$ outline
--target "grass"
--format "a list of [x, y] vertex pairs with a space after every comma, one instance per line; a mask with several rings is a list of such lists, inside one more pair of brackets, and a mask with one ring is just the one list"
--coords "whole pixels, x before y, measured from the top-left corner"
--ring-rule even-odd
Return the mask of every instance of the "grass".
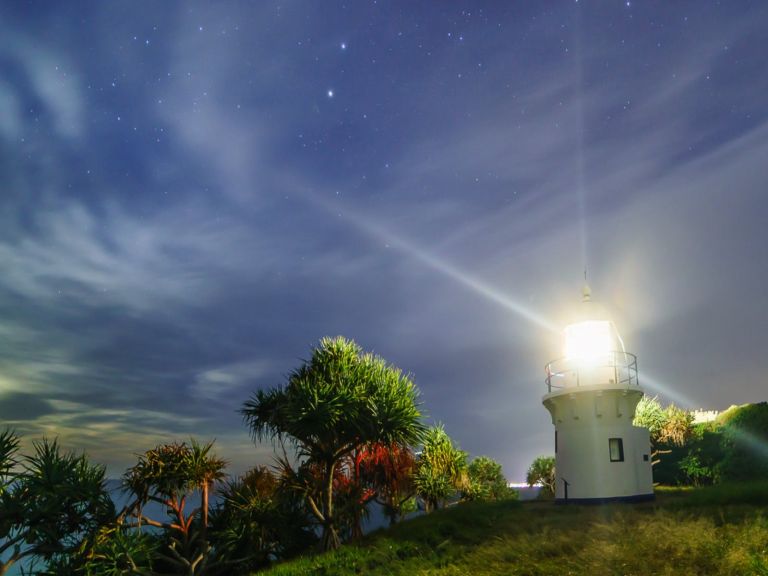
[[556, 506], [550, 502], [531, 502], [471, 503], [440, 511], [370, 535], [359, 543], [347, 545], [332, 553], [305, 557], [279, 565], [264, 573], [269, 576], [329, 575], [342, 576], [363, 574], [373, 576], [424, 575], [456, 576], [559, 575], [746, 575], [768, 575], [768, 517], [762, 507], [768, 504], [768, 483], [725, 487], [660, 490], [656, 502], [633, 505], [582, 506]]

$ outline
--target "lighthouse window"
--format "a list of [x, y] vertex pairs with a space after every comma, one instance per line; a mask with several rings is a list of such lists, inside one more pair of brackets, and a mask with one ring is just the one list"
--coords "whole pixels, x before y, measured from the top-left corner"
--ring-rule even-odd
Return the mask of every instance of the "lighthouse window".
[[609, 453], [611, 462], [624, 462], [623, 442], [622, 438], [609, 438]]
[[556, 429], [555, 431], [555, 453], [557, 453], [558, 449], [558, 434]]

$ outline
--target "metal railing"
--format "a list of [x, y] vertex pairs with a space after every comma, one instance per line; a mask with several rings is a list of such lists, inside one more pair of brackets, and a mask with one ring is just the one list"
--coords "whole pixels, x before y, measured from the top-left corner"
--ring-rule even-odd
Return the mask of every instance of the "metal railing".
[[555, 390], [585, 385], [604, 384], [620, 387], [638, 386], [637, 359], [634, 354], [623, 351], [612, 351], [595, 359], [585, 362], [569, 358], [562, 358], [548, 363], [545, 367], [546, 376], [545, 381], [549, 393]]

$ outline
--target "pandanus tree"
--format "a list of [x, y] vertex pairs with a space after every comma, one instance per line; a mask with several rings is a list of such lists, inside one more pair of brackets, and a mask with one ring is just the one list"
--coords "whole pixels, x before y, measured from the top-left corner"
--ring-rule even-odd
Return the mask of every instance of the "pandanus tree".
[[555, 467], [556, 461], [555, 457], [551, 456], [540, 456], [535, 459], [527, 470], [526, 481], [529, 486], [540, 485], [543, 497], [554, 497], [556, 486], [556, 471]]
[[644, 396], [637, 405], [633, 425], [648, 428], [650, 434], [651, 448], [651, 460], [652, 466], [658, 465], [663, 455], [672, 453], [671, 447], [679, 447], [684, 446], [691, 436], [693, 431], [693, 414], [672, 404], [663, 409], [657, 397]]
[[430, 512], [442, 506], [459, 491], [465, 489], [468, 485], [467, 460], [467, 453], [457, 448], [445, 431], [442, 424], [429, 429], [424, 438], [423, 446], [416, 463], [414, 482], [417, 494], [423, 500], [425, 512]]
[[391, 525], [401, 520], [406, 513], [415, 509], [414, 495], [416, 490], [413, 479], [416, 460], [412, 447], [395, 444], [390, 445], [376, 443], [364, 447], [356, 456], [356, 464], [360, 481], [373, 489], [376, 502], [382, 507]]
[[[190, 444], [182, 443], [163, 444], [140, 455], [138, 463], [128, 470], [123, 480], [124, 486], [135, 499], [124, 512], [135, 520], [135, 526], [147, 525], [165, 530], [169, 540], [167, 553], [158, 552], [158, 557], [175, 567], [176, 571], [191, 576], [202, 574], [212, 567], [209, 563], [211, 551], [207, 536], [209, 492], [214, 482], [223, 478], [226, 463], [211, 453], [212, 443], [201, 445], [193, 439]], [[170, 520], [162, 521], [146, 516], [143, 510], [148, 502], [160, 503], [166, 510]], [[189, 512], [186, 507], [188, 497], [197, 491], [201, 494], [201, 506]], [[199, 520], [199, 527], [195, 529], [194, 521]]]
[[309, 508], [322, 529], [322, 545], [326, 550], [339, 547], [338, 520], [334, 506], [334, 479], [337, 475], [337, 467], [358, 449], [372, 443], [408, 445], [418, 443], [425, 428], [422, 424], [418, 390], [407, 374], [372, 354], [366, 353], [354, 342], [341, 337], [322, 339], [307, 361], [290, 373], [285, 384], [268, 390], [257, 391], [244, 405], [242, 414], [255, 440], [288, 440], [296, 449], [299, 465], [292, 475], [294, 486], [304, 494]]
[[218, 502], [211, 517], [212, 525], [211, 538], [218, 558], [229, 559], [226, 574], [250, 574], [269, 565], [274, 562], [295, 556], [310, 547], [317, 539], [301, 496], [293, 491], [282, 489], [280, 478], [266, 467], [260, 466], [252, 469], [238, 479], [231, 479], [222, 484], [218, 492]]
[[33, 443], [33, 454], [19, 455], [19, 437], [7, 429], [0, 434], [0, 575], [7, 573], [14, 564], [26, 559], [33, 559], [51, 564], [63, 564], [74, 568], [83, 558], [100, 528], [114, 518], [114, 506], [107, 491], [104, 468], [90, 463], [86, 456], [61, 451], [57, 441], [45, 440]]

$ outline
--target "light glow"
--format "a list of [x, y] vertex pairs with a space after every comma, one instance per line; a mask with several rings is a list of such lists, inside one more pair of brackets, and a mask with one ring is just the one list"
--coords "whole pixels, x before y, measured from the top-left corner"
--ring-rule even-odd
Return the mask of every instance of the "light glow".
[[565, 329], [565, 355], [567, 359], [575, 360], [588, 363], [593, 363], [606, 358], [615, 348], [610, 321], [585, 321], [569, 325]]
[[305, 187], [295, 189], [295, 193], [300, 195], [314, 205], [343, 220], [370, 237], [379, 241], [387, 248], [393, 248], [420, 263], [468, 288], [491, 302], [498, 304], [534, 325], [554, 333], [560, 332], [554, 323], [528, 305], [490, 284], [470, 274], [426, 250], [414, 242], [408, 241], [402, 233], [389, 230], [379, 223], [347, 206], [342, 213], [336, 203], [330, 204], [325, 196], [320, 195]]

